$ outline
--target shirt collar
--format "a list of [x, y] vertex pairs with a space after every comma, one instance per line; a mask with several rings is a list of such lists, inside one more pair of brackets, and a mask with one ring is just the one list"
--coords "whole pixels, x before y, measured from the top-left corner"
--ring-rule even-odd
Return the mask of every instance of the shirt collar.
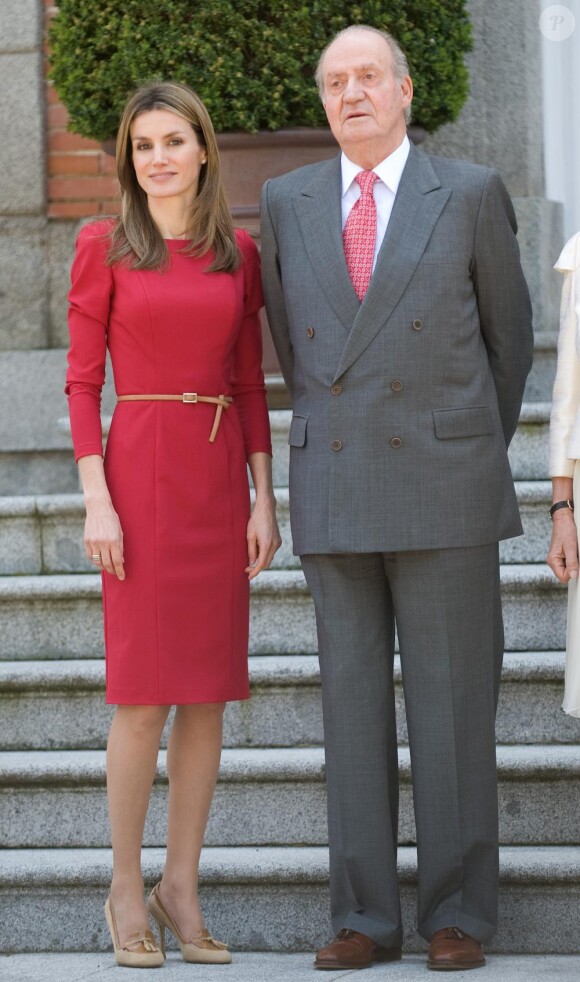
[[[402, 175], [410, 150], [410, 143], [406, 134], [401, 144], [386, 158], [373, 168], [380, 180], [396, 195]], [[342, 151], [341, 158], [342, 188], [342, 196], [344, 196], [351, 186], [356, 176], [363, 168], [352, 162]]]

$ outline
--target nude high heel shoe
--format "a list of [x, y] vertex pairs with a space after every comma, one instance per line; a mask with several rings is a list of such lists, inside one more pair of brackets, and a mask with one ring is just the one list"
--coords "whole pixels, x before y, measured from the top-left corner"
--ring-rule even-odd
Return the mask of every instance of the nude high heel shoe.
[[154, 968], [162, 966], [164, 962], [164, 955], [158, 946], [151, 931], [147, 929], [142, 934], [138, 933], [130, 937], [125, 946], [121, 947], [119, 941], [113, 908], [110, 897], [106, 901], [104, 908], [105, 917], [107, 922], [113, 943], [115, 958], [118, 965], [126, 967], [145, 968]]
[[175, 922], [163, 904], [159, 895], [159, 884], [156, 884], [148, 898], [147, 905], [149, 911], [159, 926], [162, 953], [165, 954], [165, 929], [168, 928], [176, 938], [184, 961], [194, 963], [230, 964], [232, 960], [231, 954], [227, 949], [227, 945], [211, 937], [210, 932], [204, 929], [198, 937], [188, 941], [184, 940]]

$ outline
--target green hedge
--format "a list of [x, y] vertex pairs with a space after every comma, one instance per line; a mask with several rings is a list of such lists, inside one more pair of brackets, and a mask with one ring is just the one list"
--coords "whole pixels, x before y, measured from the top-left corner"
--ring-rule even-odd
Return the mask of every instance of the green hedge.
[[172, 79], [190, 84], [203, 97], [218, 132], [241, 130], [249, 132], [300, 126], [322, 126], [327, 122], [313, 81], [313, 73], [319, 53], [334, 33], [351, 23], [365, 23], [391, 31], [407, 53], [415, 85], [414, 120], [430, 132], [456, 118], [468, 93], [468, 77], [463, 55], [471, 48], [471, 31], [465, 0], [362, 0], [356, 4], [337, 0], [264, 0], [61, 0], [51, 28], [51, 76], [70, 115], [70, 129], [101, 141], [113, 137], [126, 95], [140, 83], [156, 79]]

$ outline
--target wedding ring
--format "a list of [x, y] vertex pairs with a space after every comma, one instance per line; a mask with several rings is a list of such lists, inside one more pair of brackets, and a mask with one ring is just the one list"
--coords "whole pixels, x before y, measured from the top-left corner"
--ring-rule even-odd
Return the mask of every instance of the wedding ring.
[[95, 554], [91, 555], [91, 560], [101, 563], [101, 555], [99, 554]]

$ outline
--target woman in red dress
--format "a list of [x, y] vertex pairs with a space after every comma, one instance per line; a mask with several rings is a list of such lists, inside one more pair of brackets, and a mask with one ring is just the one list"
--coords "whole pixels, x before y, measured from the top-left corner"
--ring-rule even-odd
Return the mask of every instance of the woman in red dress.
[[[122, 196], [121, 218], [87, 224], [78, 237], [70, 297], [70, 345], [67, 384], [73, 439], [86, 505], [85, 545], [88, 557], [103, 571], [107, 702], [117, 705], [107, 746], [107, 780], [113, 854], [113, 879], [105, 910], [118, 963], [142, 967], [162, 964], [163, 957], [149, 929], [140, 862], [142, 838], [161, 734], [171, 706], [177, 706], [166, 753], [169, 784], [167, 856], [163, 874], [147, 903], [160, 928], [163, 950], [165, 926], [174, 931], [186, 961], [231, 961], [229, 951], [206, 932], [197, 896], [197, 874], [201, 847], [219, 766], [224, 703], [248, 698], [249, 581], [269, 565], [279, 543], [271, 474], [271, 444], [261, 360], [259, 257], [247, 232], [234, 230], [221, 182], [217, 147], [211, 121], [200, 100], [188, 87], [166, 82], [143, 87], [127, 102], [117, 140], [117, 166]], [[100, 403], [108, 347], [118, 397], [103, 462]], [[247, 464], [257, 491], [251, 515]]]

